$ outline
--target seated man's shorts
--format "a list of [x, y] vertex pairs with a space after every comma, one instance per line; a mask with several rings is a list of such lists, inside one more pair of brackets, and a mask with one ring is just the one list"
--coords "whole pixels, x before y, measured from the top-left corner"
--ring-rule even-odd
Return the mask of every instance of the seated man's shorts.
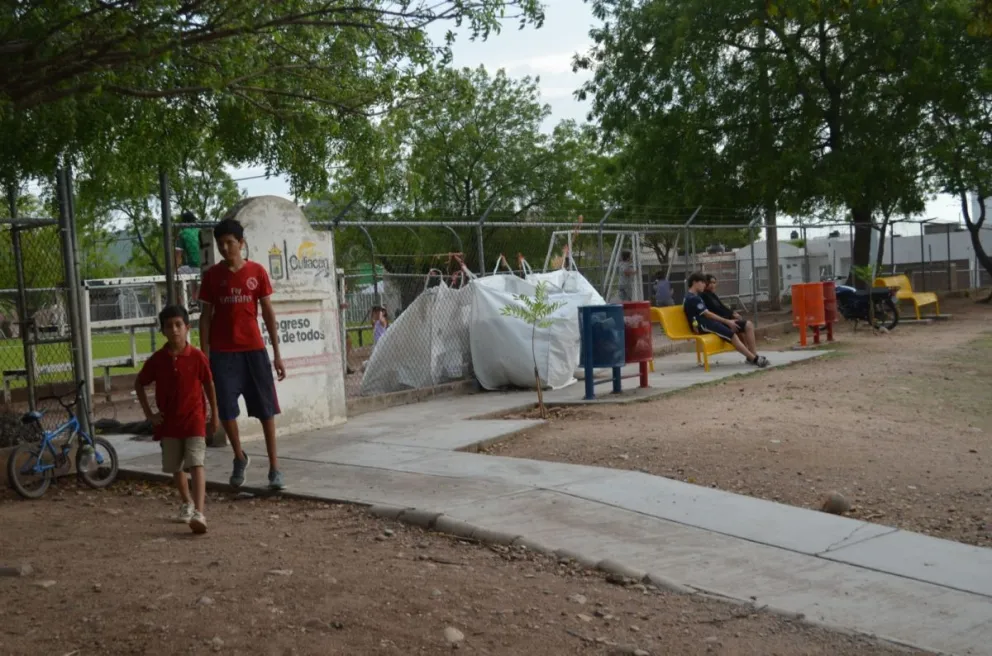
[[170, 438], [166, 437], [161, 440], [160, 444], [162, 452], [162, 469], [163, 473], [175, 474], [185, 469], [204, 466], [206, 446], [205, 438], [201, 437], [179, 438]]
[[732, 341], [734, 333], [730, 327], [723, 323], [700, 317], [697, 322], [700, 330], [700, 332], [714, 334], [728, 342]]
[[209, 355], [211, 370], [214, 380], [218, 404], [219, 420], [226, 421], [237, 419], [240, 413], [238, 402], [239, 397], [243, 396], [248, 415], [261, 420], [269, 419], [280, 413], [276, 391], [271, 360], [266, 349], [252, 351], [234, 352], [225, 352], [211, 351]]

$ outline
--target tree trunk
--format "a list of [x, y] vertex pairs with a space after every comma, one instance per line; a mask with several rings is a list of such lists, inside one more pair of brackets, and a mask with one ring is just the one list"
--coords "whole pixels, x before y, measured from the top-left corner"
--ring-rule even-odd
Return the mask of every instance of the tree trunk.
[[[769, 306], [771, 310], [778, 310], [781, 306], [781, 297], [777, 232], [776, 195], [769, 187], [769, 183], [765, 179], [763, 192], [764, 198], [764, 210], [766, 226], [766, 262], [768, 274], [768, 288]], [[773, 140], [771, 117], [771, 104], [768, 75], [768, 67], [764, 52], [767, 36], [765, 23], [763, 19], [758, 28], [759, 66], [759, 94], [761, 129], [760, 136], [760, 148], [766, 156], [773, 150]], [[767, 9], [764, 2], [758, 2], [759, 15], [764, 16]], [[757, 284], [756, 279], [752, 284]]]
[[884, 262], [886, 238], [886, 233], [890, 226], [890, 221], [889, 216], [885, 216], [881, 225], [879, 233], [879, 242], [877, 252], [875, 268], [876, 272], [880, 273], [882, 270]]
[[[873, 222], [870, 209], [862, 207], [852, 208], [852, 217], [854, 225], [854, 237], [852, 269], [857, 266], [867, 266], [871, 264], [871, 243]], [[859, 280], [852, 273], [851, 278], [855, 287], [862, 289], [869, 287], [870, 283]]]
[[[977, 198], [979, 209], [979, 216], [973, 220], [968, 206], [966, 193], [961, 193], [960, 197], [965, 224], [969, 232], [974, 252], [978, 261], [990, 276], [992, 276], [992, 258], [985, 251], [980, 239], [982, 228], [986, 218], [986, 197], [982, 194], [978, 194]], [[982, 302], [992, 303], [992, 294]]]
[[765, 208], [766, 224], [766, 251], [768, 274], [769, 306], [771, 310], [780, 310], [781, 296], [779, 269], [779, 252], [777, 234], [777, 216], [774, 204], [770, 204]]

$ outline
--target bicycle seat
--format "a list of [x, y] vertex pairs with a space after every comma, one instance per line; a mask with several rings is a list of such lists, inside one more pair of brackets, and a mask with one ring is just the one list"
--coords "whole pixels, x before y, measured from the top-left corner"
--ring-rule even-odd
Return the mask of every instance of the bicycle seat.
[[22, 415], [21, 420], [22, 424], [29, 425], [36, 422], [40, 421], [44, 415], [44, 412], [35, 410], [26, 413]]

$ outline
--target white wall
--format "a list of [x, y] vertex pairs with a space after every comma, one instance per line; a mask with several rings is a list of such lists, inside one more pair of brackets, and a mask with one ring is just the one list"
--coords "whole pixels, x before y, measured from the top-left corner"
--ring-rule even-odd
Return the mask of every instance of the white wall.
[[[820, 281], [821, 267], [830, 267], [833, 276], [847, 276], [851, 260], [851, 243], [845, 235], [837, 238], [816, 238], [808, 240], [810, 281]], [[917, 235], [886, 237], [883, 265], [887, 271], [894, 258], [896, 271], [910, 267], [918, 268], [921, 261], [921, 237]], [[782, 268], [782, 294], [788, 293], [789, 286], [796, 282], [803, 282], [803, 271], [804, 251], [787, 242], [779, 242], [779, 255]], [[970, 232], [964, 231], [950, 233], [950, 260], [967, 260], [972, 273], [972, 286], [978, 286], [978, 271], [980, 267], [975, 256], [971, 241]], [[948, 233], [923, 235], [923, 262], [936, 268], [948, 260]], [[741, 273], [739, 294], [751, 298], [751, 246], [745, 246], [735, 251]], [[757, 268], [766, 267], [767, 242], [760, 241], [753, 244]], [[986, 252], [992, 252], [992, 228], [981, 231], [981, 242]], [[873, 239], [872, 252], [877, 252], [877, 236]], [[992, 217], [992, 200], [988, 200], [989, 216]], [[758, 291], [758, 300], [766, 300], [767, 296]]]

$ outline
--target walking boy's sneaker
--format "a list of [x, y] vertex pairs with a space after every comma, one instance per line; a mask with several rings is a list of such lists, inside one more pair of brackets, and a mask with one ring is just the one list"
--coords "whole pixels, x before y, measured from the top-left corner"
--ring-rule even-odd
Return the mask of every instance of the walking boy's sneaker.
[[189, 523], [194, 516], [195, 508], [193, 503], [182, 503], [179, 513], [176, 519], [177, 523]]
[[188, 523], [194, 534], [204, 534], [207, 530], [207, 524], [204, 516], [200, 511], [195, 511]]
[[281, 490], [285, 489], [285, 484], [284, 484], [282, 475], [279, 471], [271, 470], [268, 476], [269, 484], [269, 488], [273, 490]]
[[233, 471], [229, 481], [231, 486], [236, 487], [240, 487], [245, 484], [246, 476], [246, 471], [250, 463], [250, 458], [246, 453], [244, 461], [236, 458], [235, 457], [233, 465]]

